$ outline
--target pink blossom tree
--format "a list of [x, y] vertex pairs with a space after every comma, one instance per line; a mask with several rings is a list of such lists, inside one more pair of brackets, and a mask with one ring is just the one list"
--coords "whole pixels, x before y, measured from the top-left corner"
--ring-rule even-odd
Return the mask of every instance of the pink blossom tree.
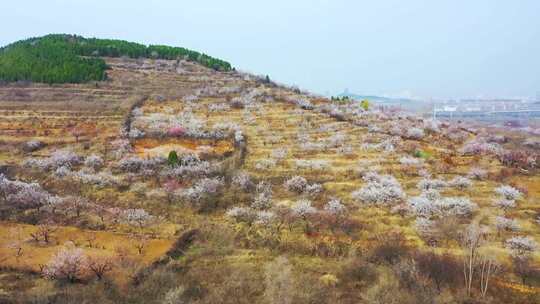
[[180, 126], [173, 126], [167, 130], [167, 135], [173, 137], [181, 137], [185, 135], [186, 133], [186, 129]]

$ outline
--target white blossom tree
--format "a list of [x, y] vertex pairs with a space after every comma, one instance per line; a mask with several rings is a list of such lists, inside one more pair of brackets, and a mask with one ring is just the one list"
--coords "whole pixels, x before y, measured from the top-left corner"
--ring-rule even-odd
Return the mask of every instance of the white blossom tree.
[[263, 211], [258, 211], [256, 214], [256, 219], [255, 223], [260, 225], [264, 227], [270, 227], [276, 219], [276, 215], [273, 211], [261, 210]]
[[534, 266], [532, 264], [533, 257], [533, 253], [537, 250], [538, 246], [537, 242], [531, 237], [527, 236], [515, 236], [505, 241], [505, 247], [509, 249], [513, 261], [514, 271], [522, 280], [522, 283], [525, 284], [527, 278], [535, 271], [531, 271]]
[[450, 185], [457, 188], [461, 190], [464, 190], [470, 188], [472, 185], [472, 181], [468, 178], [460, 176], [457, 176], [449, 182]]
[[418, 189], [423, 190], [436, 189], [438, 190], [444, 188], [448, 186], [448, 184], [446, 181], [439, 179], [424, 178], [418, 182], [417, 187]]
[[503, 185], [495, 189], [495, 193], [501, 196], [507, 200], [519, 200], [522, 196], [522, 192], [517, 189], [511, 186], [507, 185]]
[[123, 211], [122, 217], [125, 222], [131, 225], [136, 226], [141, 229], [148, 226], [149, 225], [155, 220], [155, 217], [151, 215], [143, 209], [128, 209]]
[[467, 198], [463, 197], [443, 197], [437, 192], [432, 190], [430, 191], [424, 191], [420, 196], [412, 197], [407, 201], [407, 205], [410, 212], [419, 217], [424, 217], [430, 219], [432, 218], [454, 216], [461, 217], [468, 217], [472, 215], [475, 210], [477, 210], [478, 206]]
[[256, 212], [250, 208], [242, 207], [233, 207], [227, 211], [226, 214], [229, 217], [237, 221], [238, 222], [245, 222], [249, 224], [253, 223], [255, 221], [256, 217]]
[[279, 160], [281, 160], [285, 159], [288, 153], [288, 150], [285, 148], [276, 148], [278, 149], [273, 149], [271, 152], [271, 158]]
[[407, 129], [406, 134], [405, 136], [410, 139], [419, 140], [424, 138], [425, 137], [425, 133], [423, 129], [414, 127]]
[[97, 155], [90, 155], [85, 159], [84, 164], [86, 167], [91, 168], [95, 170], [99, 170], [104, 164], [103, 158]]
[[62, 249], [56, 253], [43, 269], [43, 275], [47, 278], [61, 280], [66, 280], [73, 283], [74, 282], [81, 279], [85, 275], [87, 257], [83, 250], [79, 248], [74, 248], [73, 246], [69, 246]]
[[515, 236], [505, 241], [505, 245], [511, 252], [513, 256], [521, 257], [522, 256], [529, 255], [535, 251], [538, 247], [537, 242], [532, 238], [528, 236]]
[[[6, 178], [4, 175], [0, 174], [0, 197], [6, 204], [9, 209], [19, 209], [23, 210], [30, 209], [39, 209], [47, 204], [50, 198], [50, 194], [41, 188], [41, 186], [37, 183], [27, 183], [20, 181], [12, 181]], [[0, 208], [2, 203], [0, 202]]]
[[53, 152], [49, 158], [48, 160], [49, 162], [49, 166], [51, 169], [55, 169], [61, 166], [62, 166], [66, 165], [71, 167], [74, 166], [81, 164], [82, 160], [82, 158], [72, 151], [68, 150], [58, 150], [54, 152]]
[[332, 232], [334, 232], [336, 228], [340, 227], [344, 227], [343, 225], [349, 213], [348, 208], [342, 203], [340, 199], [333, 198], [323, 206], [323, 213], [321, 211], [322, 219], [326, 219]]
[[217, 177], [215, 178], [203, 178], [198, 181], [191, 187], [183, 191], [182, 196], [195, 206], [200, 208], [204, 208], [212, 204], [219, 194], [223, 188], [224, 183], [222, 178]]
[[413, 157], [405, 156], [399, 159], [400, 164], [407, 167], [418, 167], [423, 165], [423, 163], [422, 159]]
[[300, 176], [294, 176], [285, 181], [284, 185], [287, 190], [293, 192], [299, 193], [303, 193], [308, 185], [308, 182], [304, 177]]
[[465, 197], [448, 197], [437, 201], [438, 207], [440, 209], [443, 216], [453, 216], [466, 217], [471, 216], [474, 211], [478, 209], [478, 206]]
[[503, 198], [494, 201], [493, 206], [499, 208], [504, 211], [507, 211], [516, 207], [517, 205], [515, 200], [510, 200]]
[[245, 172], [238, 172], [232, 179], [232, 185], [244, 191], [248, 191], [252, 190], [255, 186], [255, 185], [251, 179], [251, 177]]
[[262, 210], [270, 209], [272, 206], [272, 193], [267, 191], [262, 191], [264, 192], [259, 192], [256, 194], [254, 199], [252, 203], [251, 202], [251, 207], [255, 209]]
[[469, 177], [476, 180], [483, 180], [487, 177], [488, 171], [481, 168], [473, 168], [469, 171], [468, 176]]
[[338, 199], [334, 198], [326, 203], [323, 208], [324, 211], [335, 216], [341, 216], [347, 213], [348, 211], [346, 206]]
[[372, 205], [389, 206], [394, 205], [400, 202], [405, 198], [405, 194], [402, 189], [400, 183], [393, 176], [387, 175], [380, 175], [374, 172], [366, 174], [363, 179], [368, 183], [361, 188], [351, 194], [352, 199], [360, 203], [368, 205]]
[[304, 229], [305, 232], [308, 232], [310, 227], [309, 226], [309, 217], [312, 215], [317, 213], [317, 209], [316, 208], [312, 206], [312, 202], [306, 199], [302, 199], [298, 201], [292, 206], [291, 210], [294, 216], [302, 220], [305, 224]]
[[276, 160], [274, 159], [261, 159], [257, 161], [256, 160], [255, 167], [256, 169], [261, 170], [270, 170], [276, 166], [277, 164]]
[[316, 197], [324, 191], [322, 184], [314, 183], [312, 184], [308, 184], [305, 190], [304, 189], [304, 194], [308, 196], [309, 197]]
[[23, 149], [26, 152], [33, 152], [40, 149], [46, 145], [42, 142], [38, 140], [31, 140], [29, 141], [28, 141], [24, 144]]
[[516, 220], [500, 216], [495, 217], [495, 225], [500, 234], [501, 231], [517, 231], [521, 228], [520, 227]]

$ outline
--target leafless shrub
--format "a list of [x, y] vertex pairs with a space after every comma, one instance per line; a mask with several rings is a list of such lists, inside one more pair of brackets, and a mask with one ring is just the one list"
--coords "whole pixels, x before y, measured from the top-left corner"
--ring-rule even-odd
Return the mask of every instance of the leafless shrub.
[[461, 264], [456, 258], [448, 254], [444, 254], [440, 255], [432, 252], [420, 253], [415, 254], [414, 259], [418, 266], [419, 271], [431, 280], [435, 285], [438, 291], [441, 292], [441, 288], [446, 285], [453, 287], [457, 286], [460, 281], [462, 274], [460, 270]]
[[38, 226], [36, 231], [35, 231], [29, 234], [35, 242], [42, 242], [46, 244], [50, 243], [53, 236], [53, 233], [57, 231], [58, 227], [51, 222], [47, 222]]
[[402, 258], [409, 255], [410, 248], [407, 244], [405, 237], [400, 233], [390, 233], [385, 235], [380, 235], [377, 240], [378, 241], [376, 247], [372, 251], [370, 259], [377, 263], [385, 263], [391, 265], [395, 264]]
[[97, 280], [102, 280], [106, 273], [111, 272], [114, 268], [115, 263], [114, 263], [113, 259], [112, 259], [108, 257], [94, 256], [89, 256], [86, 261], [88, 269], [96, 276]]

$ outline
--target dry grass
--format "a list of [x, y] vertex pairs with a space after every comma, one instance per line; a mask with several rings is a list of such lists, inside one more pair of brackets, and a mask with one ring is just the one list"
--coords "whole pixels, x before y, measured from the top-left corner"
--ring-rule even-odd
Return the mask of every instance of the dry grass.
[[[173, 240], [165, 239], [149, 239], [146, 248], [140, 256], [133, 245], [134, 241], [129, 235], [125, 234], [103, 231], [93, 231], [83, 230], [73, 227], [58, 227], [54, 233], [50, 244], [43, 244], [34, 242], [29, 235], [37, 230], [36, 226], [23, 224], [2, 222], [0, 234], [0, 255], [5, 257], [2, 266], [14, 269], [39, 273], [41, 265], [46, 265], [54, 254], [60, 250], [68, 242], [73, 243], [76, 247], [80, 247], [84, 248], [90, 256], [101, 256], [114, 257], [120, 249], [125, 250], [127, 254], [138, 258], [143, 264], [148, 265], [160, 257], [169, 250]], [[9, 248], [10, 243], [21, 240], [22, 256], [17, 257], [15, 253], [16, 249]]]

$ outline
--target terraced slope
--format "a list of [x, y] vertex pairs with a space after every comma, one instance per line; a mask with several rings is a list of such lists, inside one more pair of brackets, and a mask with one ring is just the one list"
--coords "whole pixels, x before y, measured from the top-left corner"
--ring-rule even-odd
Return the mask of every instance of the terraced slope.
[[[311, 303], [316, 299], [330, 303], [353, 303], [366, 300], [375, 284], [363, 271], [369, 268], [378, 277], [394, 276], [396, 269], [423, 252], [450, 253], [461, 265], [463, 234], [472, 223], [482, 226], [482, 252], [511, 269], [512, 257], [508, 241], [521, 236], [540, 242], [539, 208], [540, 188], [536, 149], [517, 145], [524, 135], [508, 134], [510, 143], [463, 124], [435, 122], [400, 111], [373, 108], [365, 112], [357, 104], [336, 102], [268, 82], [262, 78], [238, 72], [220, 72], [186, 61], [104, 58], [111, 68], [107, 73], [108, 81], [77, 85], [6, 85], [0, 88], [0, 112], [4, 118], [0, 123], [0, 161], [9, 180], [37, 181], [49, 197], [43, 205], [2, 209], [2, 227], [21, 228], [23, 249], [32, 255], [14, 256], [12, 244], [19, 233], [0, 234], [0, 264], [11, 267], [7, 275], [25, 271], [28, 275], [16, 281], [27, 292], [57, 278], [42, 277], [35, 261], [50, 261], [58, 249], [76, 247], [88, 254], [113, 258], [114, 271], [107, 274], [119, 289], [118, 295], [101, 295], [108, 300], [160, 302], [166, 293], [181, 284], [186, 290], [185, 298], [198, 303], [239, 302], [254, 303], [267, 301], [268, 268], [278, 256], [286, 256], [296, 284], [294, 303]], [[539, 288], [533, 283], [524, 284], [512, 269], [494, 278], [493, 286], [501, 288], [490, 293], [532, 304]], [[62, 227], [52, 232], [54, 242], [28, 240], [28, 231], [52, 225]], [[76, 231], [82, 235], [97, 235], [97, 246], [80, 239], [72, 239], [67, 231]], [[506, 201], [496, 189], [508, 184], [517, 192]], [[460, 277], [444, 286], [452, 292], [463, 286]], [[536, 251], [530, 252], [530, 267], [538, 267], [540, 256]], [[427, 278], [424, 288], [438, 295], [434, 284]], [[93, 274], [80, 272], [80, 281], [90, 283]], [[528, 152], [525, 161], [513, 154], [518, 148]], [[412, 297], [414, 293], [405, 287], [391, 287]], [[6, 195], [4, 204], [18, 204]], [[149, 285], [160, 281], [159, 291]], [[91, 286], [81, 292], [88, 297]], [[501, 207], [500, 201], [515, 204]], [[40, 141], [34, 148], [29, 140]], [[11, 288], [8, 296], [17, 296]]]

